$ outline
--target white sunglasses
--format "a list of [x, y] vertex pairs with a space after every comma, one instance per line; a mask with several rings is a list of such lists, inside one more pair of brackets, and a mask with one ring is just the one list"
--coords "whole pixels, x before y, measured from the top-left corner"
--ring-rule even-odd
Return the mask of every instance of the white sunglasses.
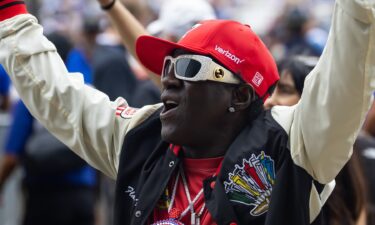
[[164, 59], [163, 71], [162, 72], [162, 77], [166, 76], [167, 74], [171, 72], [172, 65], [173, 65], [175, 77], [181, 80], [192, 81], [207, 81], [207, 80], [226, 83], [231, 84], [237, 84], [241, 83], [240, 79], [239, 79], [231, 72], [225, 68], [215, 62], [210, 58], [206, 56], [198, 55], [191, 55], [188, 54], [184, 55], [180, 55], [175, 58], [167, 55]]

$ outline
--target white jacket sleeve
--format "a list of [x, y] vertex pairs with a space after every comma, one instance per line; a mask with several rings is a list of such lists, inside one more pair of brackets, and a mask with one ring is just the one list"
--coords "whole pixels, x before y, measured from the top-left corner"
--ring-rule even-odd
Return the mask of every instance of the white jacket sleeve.
[[329, 38], [325, 49], [316, 67], [306, 79], [303, 93], [300, 101], [295, 108], [292, 125], [290, 132], [290, 144], [292, 157], [295, 163], [303, 168], [318, 181], [322, 183], [328, 183], [336, 176], [350, 157], [352, 152], [352, 147], [370, 104], [371, 98], [375, 85], [375, 27], [374, 22], [375, 0], [338, 0], [335, 5]]
[[103, 93], [84, 84], [81, 74], [69, 74], [63, 62], [57, 53], [54, 45], [44, 37], [42, 27], [38, 25], [36, 20], [32, 15], [23, 14], [0, 22], [0, 63], [4, 66], [20, 96], [32, 114], [50, 131], [59, 139], [89, 163], [110, 177], [115, 178], [118, 170], [119, 158], [124, 137], [127, 131], [141, 122], [161, 105], [156, 105], [143, 108], [139, 110], [132, 116], [125, 118], [119, 116], [119, 111], [128, 108], [126, 101], [120, 98], [113, 102]]

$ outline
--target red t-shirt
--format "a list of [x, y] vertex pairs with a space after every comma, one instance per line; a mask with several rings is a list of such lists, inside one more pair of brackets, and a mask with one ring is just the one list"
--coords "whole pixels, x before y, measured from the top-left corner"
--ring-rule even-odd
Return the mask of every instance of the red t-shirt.
[[[203, 180], [215, 174], [223, 158], [222, 156], [218, 158], [202, 159], [189, 159], [187, 158], [183, 160], [183, 167], [191, 200], [193, 200], [203, 187]], [[150, 224], [170, 218], [168, 211], [168, 208], [170, 204], [174, 186], [178, 172], [170, 179], [167, 189], [159, 201], [154, 211], [152, 221]], [[180, 176], [177, 185], [175, 197], [171, 212], [177, 212], [178, 215], [183, 212], [189, 205], [181, 175]], [[213, 220], [206, 207], [205, 207], [201, 216], [200, 217], [200, 225], [209, 225], [216, 224]], [[203, 192], [194, 205], [194, 210], [197, 215], [204, 204]], [[186, 225], [191, 225], [191, 215], [190, 211], [179, 220]]]

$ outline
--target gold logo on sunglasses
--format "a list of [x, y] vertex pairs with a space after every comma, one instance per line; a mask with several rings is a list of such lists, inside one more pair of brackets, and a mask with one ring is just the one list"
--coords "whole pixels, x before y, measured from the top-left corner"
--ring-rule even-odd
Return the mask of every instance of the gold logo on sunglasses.
[[219, 79], [219, 80], [224, 78], [224, 70], [221, 68], [216, 68], [214, 71], [214, 77], [215, 79]]

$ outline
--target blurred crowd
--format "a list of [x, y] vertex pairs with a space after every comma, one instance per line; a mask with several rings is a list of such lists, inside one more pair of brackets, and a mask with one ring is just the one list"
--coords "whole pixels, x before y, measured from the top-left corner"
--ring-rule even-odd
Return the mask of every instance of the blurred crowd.
[[[303, 90], [303, 83], [306, 76], [314, 67], [324, 48], [329, 29], [333, 0], [255, 0], [251, 1], [241, 0], [121, 0], [127, 7], [147, 29], [150, 34], [177, 42], [181, 36], [198, 21], [213, 18], [234, 19], [250, 25], [255, 32], [263, 39], [278, 63], [281, 80], [274, 93], [266, 103], [267, 109], [277, 105], [292, 105], [297, 103]], [[0, 66], [0, 115], [11, 115], [11, 117], [0, 116], [0, 136], [0, 147], [2, 154], [0, 164], [0, 190], [3, 189], [15, 168], [20, 165], [24, 171], [21, 185], [24, 196], [24, 216], [30, 218], [46, 210], [41, 202], [44, 202], [56, 212], [51, 217], [60, 218], [60, 224], [111, 224], [114, 189], [114, 182], [66, 152], [70, 152], [37, 123], [17, 96], [5, 72]], [[84, 82], [108, 94], [110, 99], [114, 100], [119, 96], [123, 96], [131, 106], [138, 107], [159, 102], [159, 89], [148, 78], [147, 73], [122, 45], [120, 37], [95, 0], [40, 0], [29, 3], [43, 26], [45, 34], [56, 46], [69, 71], [83, 73]], [[370, 111], [362, 132], [355, 145], [353, 157], [338, 177], [335, 191], [324, 208], [327, 225], [342, 224], [370, 224], [374, 224], [375, 197], [371, 190], [375, 190], [375, 176], [371, 173], [375, 166], [375, 107]], [[62, 223], [70, 213], [73, 217], [70, 222]], [[58, 154], [56, 161], [51, 160], [53, 154]], [[43, 148], [45, 153], [36, 153]]]

